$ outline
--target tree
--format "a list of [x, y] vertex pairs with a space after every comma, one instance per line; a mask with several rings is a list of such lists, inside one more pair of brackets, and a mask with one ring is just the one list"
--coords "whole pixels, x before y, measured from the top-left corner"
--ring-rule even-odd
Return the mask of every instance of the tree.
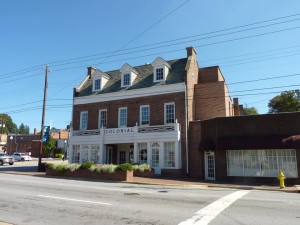
[[21, 134], [29, 134], [29, 126], [25, 125], [24, 125], [22, 122], [20, 126], [19, 125], [18, 133]]
[[287, 91], [283, 92], [279, 95], [276, 96], [269, 101], [268, 105], [269, 109], [269, 113], [289, 112], [300, 111], [300, 91], [299, 89], [297, 90]]
[[43, 144], [44, 148], [44, 152], [49, 156], [53, 153], [55, 146], [53, 138], [50, 136], [49, 142]]
[[258, 113], [256, 108], [254, 107], [244, 107], [243, 110], [244, 115], [257, 115], [260, 113]]
[[5, 120], [5, 126], [2, 131], [2, 133], [17, 133], [18, 129], [17, 130], [17, 126], [14, 122], [13, 124], [12, 118], [9, 115], [5, 114], [0, 114], [0, 120], [1, 118], [4, 122]]

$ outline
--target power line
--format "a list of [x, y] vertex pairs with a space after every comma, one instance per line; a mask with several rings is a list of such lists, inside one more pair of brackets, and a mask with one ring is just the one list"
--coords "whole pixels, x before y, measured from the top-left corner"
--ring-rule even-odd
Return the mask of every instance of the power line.
[[[232, 30], [245, 27], [269, 22], [299, 16], [300, 14], [292, 14], [294, 15], [290, 15], [262, 21], [248, 24], [229, 28], [219, 30], [205, 33], [186, 37], [170, 40], [146, 45], [138, 46], [130, 48], [119, 50], [118, 51], [126, 51], [134, 49], [146, 47], [156, 45], [173, 42], [175, 41], [202, 36], [210, 34], [218, 33], [230, 30]], [[53, 65], [51, 66], [58, 66], [54, 64], [61, 62], [65, 62], [80, 59], [92, 57], [101, 55], [110, 54], [115, 54], [117, 51], [110, 51], [112, 52], [101, 53], [88, 56], [79, 57], [63, 60], [55, 61], [48, 63]], [[41, 65], [37, 66], [36, 66], [5, 74], [0, 75], [1, 76], [3, 76], [20, 72], [23, 72], [27, 70], [39, 67], [41, 67]], [[275, 24], [277, 24], [294, 21], [294, 20], [298, 20], [299, 18], [291, 20], [277, 23]], [[187, 3], [188, 1], [184, 2], [180, 7]], [[264, 25], [267, 26], [276, 25], [274, 24], [270, 24], [272, 25]], [[79, 63], [77, 62], [72, 62], [75, 63]], [[174, 9], [177, 10], [178, 8]], [[90, 61], [91, 59], [87, 60]]]

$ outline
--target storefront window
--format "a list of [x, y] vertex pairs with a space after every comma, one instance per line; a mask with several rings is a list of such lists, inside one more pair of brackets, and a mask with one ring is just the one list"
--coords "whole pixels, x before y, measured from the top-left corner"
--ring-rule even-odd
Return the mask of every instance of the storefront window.
[[99, 161], [99, 154], [100, 146], [95, 144], [92, 144], [91, 147], [91, 157], [90, 161], [95, 162], [93, 163], [98, 163]]
[[141, 164], [147, 164], [147, 143], [138, 143], [138, 152], [139, 156], [138, 160], [139, 159], [138, 163]]
[[175, 143], [173, 142], [164, 142], [164, 166], [167, 167], [175, 167]]
[[80, 145], [74, 145], [72, 146], [73, 152], [71, 162], [72, 163], [79, 163], [80, 155]]
[[293, 149], [274, 149], [272, 150], [227, 150], [227, 172], [228, 176], [234, 176], [257, 177], [277, 177], [280, 169], [282, 170], [286, 177], [293, 178], [298, 178], [296, 156], [296, 151]]
[[81, 163], [87, 162], [88, 161], [88, 157], [89, 145], [84, 144], [83, 146], [82, 144], [82, 152], [81, 159]]

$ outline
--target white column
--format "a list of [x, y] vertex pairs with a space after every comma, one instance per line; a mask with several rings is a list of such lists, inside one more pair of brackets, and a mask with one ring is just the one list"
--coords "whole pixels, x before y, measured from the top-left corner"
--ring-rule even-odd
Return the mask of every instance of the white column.
[[160, 168], [164, 168], [164, 142], [158, 142], [160, 146], [159, 157], [159, 166]]
[[175, 151], [174, 149], [175, 153], [175, 168], [181, 168], [180, 162], [180, 158], [179, 158], [181, 155], [181, 149], [179, 145], [179, 143], [176, 139], [175, 144]]
[[82, 145], [80, 145], [80, 154], [79, 161], [80, 165], [82, 162], [82, 153], [83, 155]]
[[147, 164], [150, 165], [152, 164], [152, 156], [151, 147], [151, 143], [149, 142], [147, 142]]
[[104, 164], [104, 146], [105, 145], [101, 144], [100, 143], [99, 148], [98, 154], [99, 158], [98, 163], [100, 164]]
[[69, 145], [67, 152], [68, 158], [68, 163], [73, 163], [75, 162], [72, 162], [73, 154], [73, 150], [72, 145]]
[[134, 142], [134, 163], [138, 163], [138, 143], [136, 142]]

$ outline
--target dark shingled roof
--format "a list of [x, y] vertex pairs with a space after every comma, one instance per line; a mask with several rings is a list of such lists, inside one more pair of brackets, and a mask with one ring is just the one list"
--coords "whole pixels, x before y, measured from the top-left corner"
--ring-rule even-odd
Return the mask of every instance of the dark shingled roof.
[[109, 75], [111, 78], [100, 92], [92, 92], [93, 79], [89, 79], [83, 84], [82, 88], [78, 91], [76, 96], [78, 97], [116, 92], [120, 91], [151, 87], [153, 86], [164, 85], [172, 84], [184, 82], [185, 69], [187, 58], [180, 59], [167, 61], [171, 68], [168, 76], [166, 81], [158, 82], [153, 83], [153, 68], [151, 64], [147, 64], [142, 66], [133, 67], [138, 73], [138, 74], [131, 87], [121, 87], [121, 74], [119, 70], [110, 71], [105, 73]]

